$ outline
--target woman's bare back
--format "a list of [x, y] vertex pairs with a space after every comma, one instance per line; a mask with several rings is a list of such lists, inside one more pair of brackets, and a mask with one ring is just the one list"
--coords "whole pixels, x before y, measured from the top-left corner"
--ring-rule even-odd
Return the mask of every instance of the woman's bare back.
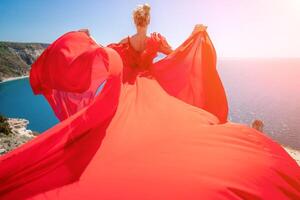
[[138, 52], [143, 52], [145, 50], [146, 46], [146, 40], [150, 38], [149, 36], [144, 37], [144, 36], [142, 37], [136, 34], [135, 35], [127, 37], [120, 41], [122, 42], [119, 43], [125, 43], [129, 42], [129, 43], [134, 49], [135, 50]]

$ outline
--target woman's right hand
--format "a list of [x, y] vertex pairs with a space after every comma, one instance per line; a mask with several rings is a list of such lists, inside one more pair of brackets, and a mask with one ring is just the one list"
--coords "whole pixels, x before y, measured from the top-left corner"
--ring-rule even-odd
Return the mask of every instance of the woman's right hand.
[[81, 29], [77, 31], [85, 32], [88, 36], [90, 36], [90, 32], [89, 29]]

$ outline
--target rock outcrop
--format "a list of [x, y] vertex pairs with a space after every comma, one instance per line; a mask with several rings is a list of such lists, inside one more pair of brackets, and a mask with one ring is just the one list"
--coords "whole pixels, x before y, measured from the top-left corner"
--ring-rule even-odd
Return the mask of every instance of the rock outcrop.
[[283, 146], [286, 151], [298, 164], [300, 167], [300, 150], [297, 150], [290, 147], [284, 146]]
[[25, 143], [34, 138], [35, 138], [38, 133], [27, 129], [27, 125], [29, 124], [29, 121], [25, 119], [9, 118], [8, 117], [7, 121], [10, 127], [10, 133], [8, 133], [0, 132], [0, 155], [4, 154], [12, 150]]

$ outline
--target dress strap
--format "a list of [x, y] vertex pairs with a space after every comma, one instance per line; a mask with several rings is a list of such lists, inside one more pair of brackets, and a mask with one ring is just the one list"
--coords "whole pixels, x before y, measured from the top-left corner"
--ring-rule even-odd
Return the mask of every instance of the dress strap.
[[128, 36], [127, 39], [128, 44], [130, 47], [131, 48], [136, 51], [131, 44], [130, 40], [130, 36]]

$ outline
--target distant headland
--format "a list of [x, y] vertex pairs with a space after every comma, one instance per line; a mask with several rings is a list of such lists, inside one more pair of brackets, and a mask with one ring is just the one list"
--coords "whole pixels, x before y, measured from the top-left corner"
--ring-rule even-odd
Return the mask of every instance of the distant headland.
[[26, 43], [12, 42], [8, 42], [0, 41], [0, 82], [17, 78], [24, 77], [28, 76], [31, 65], [33, 63], [49, 44], [41, 43]]

